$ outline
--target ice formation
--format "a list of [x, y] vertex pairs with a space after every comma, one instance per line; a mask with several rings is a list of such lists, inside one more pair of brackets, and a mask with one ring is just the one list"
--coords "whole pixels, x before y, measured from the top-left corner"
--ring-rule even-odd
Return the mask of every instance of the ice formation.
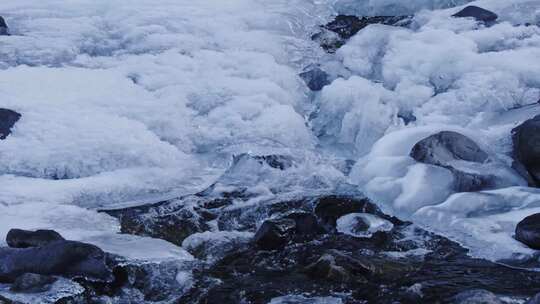
[[[232, 156], [247, 153], [295, 156], [294, 179], [286, 174], [266, 175], [259, 180], [250, 176], [251, 169], [237, 173], [241, 177], [269, 188], [274, 184], [298, 191], [321, 184], [337, 188], [347, 181], [379, 203], [382, 209], [449, 236], [472, 249], [472, 253], [494, 260], [531, 251], [512, 238], [512, 229], [521, 218], [540, 209], [540, 192], [528, 187], [511, 167], [511, 128], [540, 112], [540, 75], [540, 1], [530, 0], [479, 0], [471, 3], [498, 13], [499, 22], [487, 27], [469, 18], [451, 18], [467, 1], [441, 0], [329, 1], [212, 1], [143, 0], [128, 4], [118, 0], [43, 1], [24, 0], [0, 2], [0, 13], [9, 20], [11, 36], [0, 36], [0, 106], [23, 114], [9, 138], [0, 142], [0, 237], [13, 227], [57, 229], [68, 238], [90, 242], [134, 259], [193, 258], [182, 249], [165, 242], [131, 236], [120, 237], [117, 219], [97, 212], [96, 208], [192, 193], [207, 187], [229, 166]], [[474, 193], [453, 193], [451, 172], [444, 168], [415, 162], [408, 154], [417, 141], [445, 129], [469, 136], [488, 153], [492, 161], [481, 169], [510, 181], [510, 187]], [[352, 37], [334, 56], [323, 53], [309, 36], [338, 12], [363, 15], [415, 15], [410, 27], [371, 25]], [[298, 75], [309, 64], [316, 64], [328, 72], [333, 81], [318, 93], [309, 92]], [[346, 160], [356, 162], [350, 174], [343, 165]], [[301, 301], [303, 296], [272, 302]], [[186, 248], [201, 240], [194, 238], [185, 244]], [[127, 253], [120, 249], [129, 246], [135, 251]], [[217, 236], [199, 235], [207, 240]]]

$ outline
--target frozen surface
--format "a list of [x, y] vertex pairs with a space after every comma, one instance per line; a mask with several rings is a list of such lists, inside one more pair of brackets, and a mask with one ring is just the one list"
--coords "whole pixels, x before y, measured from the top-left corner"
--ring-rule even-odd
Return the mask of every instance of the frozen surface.
[[[216, 181], [230, 164], [233, 154], [277, 154], [291, 157], [294, 165], [286, 171], [273, 170], [248, 159], [234, 167], [216, 186], [232, 186], [243, 183], [258, 195], [268, 197], [280, 191], [298, 192], [338, 188], [348, 181], [367, 194], [386, 211], [416, 221], [472, 247], [474, 254], [494, 259], [529, 251], [512, 238], [513, 227], [522, 217], [537, 211], [539, 194], [511, 169], [511, 128], [540, 112], [540, 27], [540, 0], [482, 0], [470, 2], [499, 14], [499, 22], [487, 28], [471, 19], [451, 18], [467, 0], [360, 0], [284, 1], [246, 0], [214, 1], [142, 0], [127, 4], [124, 0], [40, 0], [1, 1], [0, 11], [10, 25], [11, 36], [0, 36], [0, 107], [16, 110], [23, 115], [8, 138], [0, 143], [0, 240], [10, 228], [55, 228], [67, 238], [91, 242], [132, 259], [191, 259], [183, 249], [157, 240], [116, 235], [119, 231], [117, 220], [97, 212], [96, 208], [145, 203], [200, 191]], [[417, 141], [442, 130], [456, 131], [471, 138], [490, 155], [489, 162], [467, 170], [494, 175], [505, 181], [505, 188], [477, 193], [454, 193], [452, 172], [444, 168], [417, 163], [407, 155]], [[334, 55], [325, 54], [309, 38], [318, 27], [337, 13], [371, 15], [416, 15], [409, 28], [372, 25], [362, 30]], [[317, 94], [309, 92], [297, 75], [308, 64], [320, 64], [335, 80]], [[274, 300], [301, 302], [301, 295]], [[350, 163], [356, 162], [349, 176]], [[124, 247], [137, 249], [129, 253]]]
[[269, 304], [326, 304], [341, 304], [343, 303], [341, 299], [333, 297], [307, 297], [300, 295], [288, 295], [272, 299]]
[[363, 237], [367, 238], [371, 237], [373, 233], [380, 231], [389, 231], [393, 229], [393, 224], [386, 220], [374, 215], [365, 213], [353, 213], [340, 217], [337, 221], [337, 228], [336, 226], [338, 232], [353, 236], [362, 238]]

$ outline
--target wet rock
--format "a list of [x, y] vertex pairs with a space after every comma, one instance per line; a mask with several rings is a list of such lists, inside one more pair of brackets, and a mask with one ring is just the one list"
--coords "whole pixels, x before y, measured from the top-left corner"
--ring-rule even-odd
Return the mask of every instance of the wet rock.
[[56, 241], [40, 247], [22, 248], [0, 248], [0, 282], [13, 282], [20, 276], [26, 273], [33, 273], [43, 275], [56, 275], [68, 277], [80, 277], [97, 280], [110, 280], [112, 277], [112, 272], [106, 263], [105, 253], [99, 248], [92, 245], [74, 241]]
[[488, 10], [475, 6], [468, 6], [464, 8], [464, 9], [453, 15], [453, 17], [471, 17], [480, 22], [488, 23], [492, 23], [496, 21], [498, 19], [498, 15]]
[[317, 33], [312, 36], [312, 40], [319, 42], [322, 48], [331, 54], [339, 48], [349, 39], [361, 30], [371, 24], [379, 24], [399, 26], [404, 26], [408, 25], [411, 18], [410, 16], [384, 16], [364, 17], [360, 17], [348, 15], [338, 15], [334, 20], [323, 26], [321, 26], [321, 32]]
[[443, 167], [451, 171], [454, 177], [454, 181], [453, 190], [457, 192], [463, 192], [478, 191], [488, 189], [492, 189], [504, 184], [506, 182], [493, 175], [467, 172], [460, 169], [460, 162], [469, 162], [477, 164], [484, 164], [488, 159], [488, 154], [481, 149], [473, 140], [459, 133], [450, 131], [443, 131], [423, 139], [415, 144], [410, 153], [410, 156], [417, 161], [427, 164], [439, 166]]
[[60, 234], [53, 230], [41, 230], [31, 231], [19, 229], [11, 229], [8, 233], [6, 237], [6, 241], [9, 247], [17, 248], [40, 247], [56, 241], [65, 240]]
[[381, 232], [387, 232], [393, 229], [394, 225], [390, 222], [375, 215], [364, 213], [353, 213], [340, 217], [337, 221], [337, 231], [342, 233], [356, 237], [371, 237], [374, 233]]
[[26, 293], [35, 293], [44, 292], [50, 290], [52, 284], [57, 281], [57, 278], [51, 276], [47, 276], [31, 273], [25, 273], [16, 279], [11, 287], [11, 291], [15, 292]]
[[1, 15], [0, 17], [0, 36], [10, 35], [9, 34], [8, 27], [6, 22], [4, 18]]
[[[0, 140], [3, 140], [7, 138], [7, 136], [11, 134], [11, 130], [17, 121], [21, 118], [21, 114], [18, 113], [12, 110], [0, 108]], [[0, 28], [0, 35], [2, 31], [0, 26]], [[0, 20], [0, 22], [2, 21], [4, 20]]]
[[496, 295], [489, 291], [480, 289], [475, 290], [470, 290], [462, 292], [457, 295], [452, 299], [451, 303], [456, 304], [502, 304], [506, 303], [502, 301]]
[[248, 245], [253, 237], [253, 233], [248, 232], [222, 231], [213, 232], [207, 231], [209, 232], [198, 233], [191, 235], [183, 241], [182, 247], [194, 256], [209, 262], [214, 262], [222, 258], [228, 254], [241, 248]]
[[515, 232], [515, 238], [519, 241], [525, 244], [531, 248], [540, 250], [540, 213], [539, 213], [528, 216], [517, 224]]
[[540, 304], [540, 293], [537, 294], [531, 298], [526, 302], [524, 303], [527, 304]]
[[540, 115], [524, 122], [524, 123], [512, 130], [513, 152], [515, 158], [525, 169], [536, 186], [540, 186]]
[[254, 242], [260, 250], [274, 250], [279, 249], [285, 246], [290, 240], [295, 233], [296, 225], [295, 221], [291, 219], [278, 219], [274, 220], [268, 220], [264, 222], [258, 230], [254, 237]]
[[372, 203], [368, 198], [351, 198], [335, 196], [327, 196], [318, 200], [314, 210], [315, 214], [326, 228], [332, 230], [336, 227], [336, 223], [337, 219], [347, 214], [354, 213], [359, 213], [382, 214], [377, 206]]
[[301, 73], [299, 75], [304, 81], [310, 90], [314, 91], [318, 91], [322, 90], [323, 87], [331, 83], [330, 82], [330, 81], [327, 73], [319, 68], [317, 67]]
[[305, 268], [305, 272], [311, 276], [320, 279], [327, 279], [332, 281], [341, 282], [346, 282], [351, 280], [351, 275], [344, 267], [337, 265], [334, 256], [329, 254], [325, 254], [319, 259], [314, 263], [309, 265]]
[[450, 166], [453, 161], [464, 161], [482, 163], [486, 161], [488, 156], [476, 143], [467, 137], [456, 132], [448, 131], [443, 131], [426, 138], [415, 144], [410, 153], [411, 157], [420, 162], [440, 166]]
[[126, 208], [125, 209], [107, 210], [101, 211], [119, 219], [121, 226], [121, 232], [124, 233], [159, 238], [180, 246], [185, 238], [195, 233], [202, 232], [211, 229], [205, 221], [206, 216], [197, 212], [194, 208], [183, 206], [181, 200], [174, 200], [172, 201], [159, 203], [155, 205]]

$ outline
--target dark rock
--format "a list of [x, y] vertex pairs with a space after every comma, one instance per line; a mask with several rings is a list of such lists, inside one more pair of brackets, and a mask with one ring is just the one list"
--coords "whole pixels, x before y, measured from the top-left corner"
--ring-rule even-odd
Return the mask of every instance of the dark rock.
[[322, 227], [319, 224], [316, 217], [310, 213], [304, 212], [292, 212], [282, 218], [273, 219], [265, 221], [258, 230], [254, 237], [254, 241], [258, 248], [265, 250], [274, 250], [283, 248], [287, 244], [291, 242], [296, 243], [303, 242], [311, 239], [316, 235], [324, 231]]
[[259, 162], [264, 163], [273, 168], [281, 170], [285, 170], [291, 167], [292, 167], [293, 163], [292, 159], [289, 157], [282, 155], [264, 155], [262, 156], [254, 156], [255, 159], [261, 161]]
[[121, 226], [121, 232], [124, 233], [163, 239], [177, 245], [181, 246], [183, 240], [192, 234], [209, 230], [211, 228], [205, 223], [206, 213], [202, 214], [198, 213], [195, 209], [182, 206], [182, 202], [170, 201], [172, 202], [162, 203], [152, 206], [144, 206], [113, 210], [105, 210], [106, 213], [119, 219]]
[[18, 277], [15, 281], [11, 287], [11, 291], [15, 292], [28, 293], [35, 293], [44, 292], [50, 290], [52, 284], [57, 281], [57, 278], [51, 276], [47, 276], [31, 273], [27, 273]]
[[472, 192], [484, 190], [497, 188], [499, 184], [499, 180], [496, 176], [490, 175], [483, 175], [471, 173], [464, 172], [451, 167], [447, 167], [452, 172], [454, 177], [453, 190], [457, 192]]
[[9, 35], [9, 32], [7, 24], [2, 16], [0, 16], [0, 36], [5, 35]]
[[324, 226], [328, 229], [332, 230], [335, 228], [337, 219], [347, 214], [354, 213], [359, 213], [382, 214], [377, 206], [372, 203], [368, 198], [359, 199], [335, 196], [328, 196], [320, 199], [316, 205], [314, 212]]
[[334, 256], [326, 254], [322, 256], [317, 261], [309, 265], [305, 268], [305, 272], [309, 275], [316, 278], [321, 279], [327, 279], [332, 281], [341, 282], [347, 282], [351, 280], [352, 276], [344, 267], [337, 265]]
[[6, 241], [8, 245], [13, 248], [19, 248], [38, 247], [43, 246], [55, 241], [64, 240], [64, 239], [60, 234], [55, 231], [51, 230], [42, 230], [30, 231], [19, 229], [11, 229], [8, 233], [6, 237]]
[[498, 18], [497, 14], [494, 13], [485, 9], [475, 6], [468, 6], [464, 8], [464, 9], [453, 15], [453, 17], [471, 17], [480, 22], [490, 23], [495, 22]]
[[524, 122], [524, 123], [512, 130], [513, 148], [513, 154], [517, 161], [526, 169], [535, 185], [540, 187], [540, 115], [535, 117]]
[[264, 250], [274, 250], [279, 249], [283, 247], [287, 244], [294, 234], [296, 228], [296, 224], [294, 220], [290, 219], [277, 219], [275, 220], [268, 220], [264, 222], [258, 230], [254, 237], [254, 241], [258, 248]]
[[[0, 140], [6, 139], [6, 138], [10, 133], [11, 135], [11, 129], [20, 118], [21, 116], [22, 115], [14, 111], [8, 109], [4, 109], [0, 108]], [[0, 26], [0, 35], [1, 33], [1, 28]]]
[[317, 33], [312, 36], [312, 40], [318, 41], [322, 48], [331, 54], [339, 48], [349, 39], [361, 30], [371, 24], [380, 24], [398, 26], [407, 26], [412, 17], [408, 16], [385, 16], [361, 17], [346, 15], [338, 15], [334, 20], [323, 26], [321, 26], [321, 32]]
[[540, 213], [539, 213], [528, 216], [517, 224], [515, 232], [515, 238], [519, 241], [525, 244], [531, 248], [540, 250]]
[[506, 303], [499, 299], [496, 295], [489, 291], [480, 289], [470, 290], [462, 292], [458, 294], [450, 301], [454, 304], [502, 304]]
[[299, 75], [304, 81], [310, 90], [314, 91], [318, 91], [322, 90], [323, 87], [331, 83], [330, 82], [330, 81], [327, 73], [320, 69], [321, 68], [315, 67], [317, 68], [314, 68], [299, 74]]
[[400, 111], [397, 116], [402, 119], [405, 124], [406, 125], [407, 125], [417, 120], [416, 116], [414, 115], [412, 111]]
[[410, 153], [411, 157], [420, 162], [440, 166], [450, 166], [453, 161], [459, 160], [480, 163], [487, 161], [488, 156], [476, 143], [467, 137], [456, 132], [448, 131], [443, 131], [426, 138], [415, 144]]
[[540, 293], [537, 294], [531, 298], [526, 302], [524, 303], [527, 304], [540, 304]]
[[56, 275], [70, 277], [80, 277], [97, 280], [110, 280], [112, 277], [112, 270], [107, 266], [105, 254], [100, 248], [92, 245], [74, 241], [56, 241], [40, 247], [22, 248], [0, 248], [0, 282], [12, 282], [20, 276], [26, 273], [33, 273], [43, 275]]

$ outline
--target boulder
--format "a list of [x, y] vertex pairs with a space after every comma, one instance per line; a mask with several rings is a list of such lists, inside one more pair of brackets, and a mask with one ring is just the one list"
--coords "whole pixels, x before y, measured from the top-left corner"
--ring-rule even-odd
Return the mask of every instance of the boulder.
[[476, 143], [464, 135], [451, 131], [443, 131], [426, 138], [415, 144], [410, 153], [410, 156], [414, 159], [420, 162], [440, 166], [450, 166], [453, 161], [466, 161], [480, 163], [485, 162], [488, 158], [488, 154], [481, 149]]
[[6, 241], [8, 245], [13, 248], [19, 248], [38, 247], [43, 246], [55, 241], [64, 240], [64, 239], [60, 234], [55, 231], [51, 230], [42, 230], [30, 231], [19, 229], [11, 229], [8, 233], [6, 237]]
[[514, 156], [519, 163], [517, 167], [523, 167], [530, 176], [531, 186], [535, 185], [540, 187], [540, 115], [526, 121], [522, 124], [512, 130], [513, 150]]
[[10, 35], [9, 34], [8, 27], [6, 22], [4, 18], [1, 15], [0, 17], [0, 36]]
[[517, 224], [515, 232], [515, 238], [519, 241], [525, 244], [531, 248], [540, 250], [540, 213], [539, 213], [528, 216]]
[[50, 290], [52, 284], [56, 282], [57, 278], [50, 276], [41, 275], [32, 273], [25, 273], [17, 278], [14, 282], [10, 289], [14, 292], [27, 293], [37, 293], [44, 292]]
[[493, 175], [467, 172], [459, 168], [464, 164], [461, 162], [468, 162], [473, 163], [478, 166], [484, 164], [488, 159], [488, 154], [481, 149], [473, 140], [459, 133], [451, 131], [443, 131], [432, 135], [416, 143], [410, 152], [410, 156], [417, 161], [427, 164], [443, 167], [451, 171], [454, 178], [453, 190], [457, 192], [469, 192], [495, 188], [502, 185], [507, 185], [506, 181]]
[[149, 205], [112, 210], [102, 210], [108, 214], [119, 219], [122, 233], [159, 238], [180, 246], [185, 238], [195, 233], [202, 232], [209, 230], [209, 226], [205, 222], [205, 218], [194, 209], [178, 205], [174, 200], [170, 202], [163, 202], [156, 205]]
[[456, 17], [462, 18], [471, 17], [473, 18], [477, 21], [487, 23], [491, 23], [495, 22], [498, 18], [498, 15], [488, 10], [475, 6], [468, 6], [463, 9], [457, 13], [451, 16]]
[[318, 91], [322, 90], [322, 88], [330, 83], [328, 75], [326, 72], [317, 67], [301, 73], [299, 75], [304, 81], [310, 90], [314, 91]]
[[102, 280], [109, 281], [112, 277], [112, 270], [107, 266], [105, 253], [99, 248], [93, 245], [83, 243], [74, 241], [56, 241], [40, 247], [22, 248], [0, 248], [0, 282], [13, 282], [20, 276], [26, 273], [33, 273], [43, 275], [56, 275], [68, 277], [80, 277], [93, 280]]
[[[6, 139], [9, 134], [10, 136], [12, 127], [14, 126], [17, 121], [21, 118], [21, 114], [18, 113], [12, 110], [0, 108], [0, 140]], [[0, 29], [0, 35], [2, 31], [2, 30], [1, 26]], [[0, 19], [0, 22], [4, 20]]]

